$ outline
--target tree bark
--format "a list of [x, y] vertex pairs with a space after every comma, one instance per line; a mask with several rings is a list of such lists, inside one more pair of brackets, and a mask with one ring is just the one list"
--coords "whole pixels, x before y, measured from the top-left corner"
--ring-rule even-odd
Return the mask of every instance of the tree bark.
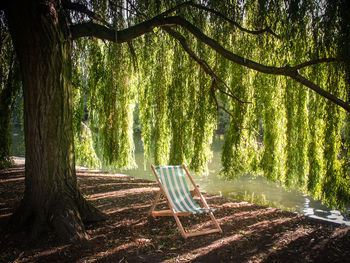
[[73, 137], [71, 88], [71, 53], [72, 43], [67, 20], [68, 16], [62, 8], [60, 1], [40, 0], [42, 1], [10, 1], [5, 11], [9, 24], [10, 31], [21, 67], [24, 96], [24, 123], [26, 156], [25, 173], [25, 191], [21, 204], [12, 217], [12, 221], [16, 226], [25, 227], [29, 230], [32, 237], [36, 237], [45, 231], [53, 229], [56, 234], [64, 240], [83, 240], [88, 238], [84, 227], [84, 223], [103, 219], [103, 214], [96, 209], [84, 199], [78, 189], [75, 169]]

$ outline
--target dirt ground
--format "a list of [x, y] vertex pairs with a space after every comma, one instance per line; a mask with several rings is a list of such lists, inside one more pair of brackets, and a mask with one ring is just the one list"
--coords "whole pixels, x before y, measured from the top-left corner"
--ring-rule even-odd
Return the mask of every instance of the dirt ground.
[[[175, 224], [175, 220], [169, 217], [149, 218], [148, 212], [158, 189], [155, 183], [122, 175], [84, 170], [77, 170], [79, 187], [87, 198], [97, 207], [108, 215], [108, 220], [86, 227], [90, 238], [87, 242], [79, 244], [63, 243], [59, 241], [51, 234], [38, 240], [29, 240], [24, 233], [9, 233], [6, 224], [14, 208], [19, 202], [23, 194], [24, 186], [24, 164], [17, 164], [14, 168], [0, 171], [0, 262], [14, 262], [18, 263], [31, 262], [158, 262], [292, 262], [350, 262], [350, 227], [325, 222], [292, 213], [248, 203], [226, 199], [218, 196], [205, 195], [210, 206], [219, 209], [215, 214], [223, 230], [223, 234], [213, 234], [183, 239]], [[198, 216], [180, 217], [187, 230], [197, 230], [208, 226], [208, 215]]]

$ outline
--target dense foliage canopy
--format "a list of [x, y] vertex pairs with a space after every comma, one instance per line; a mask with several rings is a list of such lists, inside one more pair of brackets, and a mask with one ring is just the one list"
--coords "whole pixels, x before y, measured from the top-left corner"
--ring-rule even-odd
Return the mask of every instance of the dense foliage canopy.
[[[119, 32], [160, 15], [167, 18], [170, 23], [154, 28], [152, 32], [118, 45], [99, 39], [85, 38], [75, 39], [73, 54], [74, 118], [76, 159], [78, 163], [93, 166], [100, 166], [102, 161], [125, 169], [135, 167], [133, 134], [137, 126], [140, 130], [144, 148], [145, 158], [153, 158], [156, 164], [188, 164], [192, 169], [205, 173], [212, 156], [211, 145], [214, 133], [222, 123], [229, 122], [225, 129], [225, 140], [222, 152], [222, 176], [229, 179], [249, 173], [260, 174], [289, 188], [297, 186], [304, 191], [337, 207], [343, 207], [350, 202], [350, 116], [349, 112], [350, 92], [350, 46], [349, 4], [345, 0], [329, 1], [306, 0], [300, 1], [254, 0], [196, 1], [192, 2], [151, 0], [143, 1], [132, 0], [112, 1], [90, 0], [72, 4], [71, 20], [75, 23], [87, 23], [91, 20]], [[119, 35], [114, 34], [116, 43]], [[82, 9], [83, 4], [89, 11]]]

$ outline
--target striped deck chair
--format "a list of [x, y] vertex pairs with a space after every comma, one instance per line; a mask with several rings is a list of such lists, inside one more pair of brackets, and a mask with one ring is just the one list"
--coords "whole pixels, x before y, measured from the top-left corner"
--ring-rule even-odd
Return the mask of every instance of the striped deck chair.
[[[151, 208], [150, 213], [152, 217], [161, 216], [173, 216], [181, 233], [184, 238], [201, 235], [219, 232], [222, 233], [222, 230], [213, 214], [217, 209], [210, 209], [206, 201], [198, 189], [187, 169], [186, 166], [156, 166], [152, 165], [152, 168], [160, 188], [160, 189]], [[201, 213], [208, 213], [215, 228], [194, 232], [186, 233], [178, 217], [181, 216], [187, 216]], [[154, 211], [159, 200], [161, 194], [164, 195], [170, 208], [169, 210]], [[185, 173], [189, 178], [191, 183], [193, 184], [194, 190], [190, 192], [185, 179]], [[203, 208], [199, 206], [193, 198], [194, 195], [198, 195], [203, 205]]]

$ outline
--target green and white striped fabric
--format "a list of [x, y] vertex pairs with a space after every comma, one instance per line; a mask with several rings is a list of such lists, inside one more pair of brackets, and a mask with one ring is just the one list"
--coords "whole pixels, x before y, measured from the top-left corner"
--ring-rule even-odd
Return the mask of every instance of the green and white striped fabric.
[[157, 166], [156, 169], [157, 173], [166, 193], [170, 198], [171, 203], [176, 212], [190, 212], [190, 214], [194, 214], [214, 212], [217, 210], [215, 209], [204, 209], [200, 207], [192, 197], [187, 185], [184, 174], [184, 170], [182, 166]]

